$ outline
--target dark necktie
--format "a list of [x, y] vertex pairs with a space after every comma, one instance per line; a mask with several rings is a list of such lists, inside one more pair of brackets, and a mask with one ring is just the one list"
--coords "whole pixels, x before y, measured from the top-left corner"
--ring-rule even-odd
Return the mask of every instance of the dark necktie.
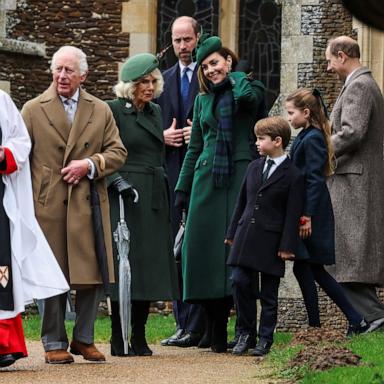
[[272, 166], [275, 164], [274, 160], [270, 159], [268, 159], [267, 162], [267, 166], [265, 170], [262, 174], [262, 183], [263, 183], [268, 179], [268, 175], [270, 171]]
[[183, 104], [183, 109], [185, 114], [187, 112], [188, 102], [189, 88], [190, 84], [188, 76], [188, 71], [190, 71], [190, 67], [186, 67], [183, 69], [183, 73], [181, 79], [181, 93]]

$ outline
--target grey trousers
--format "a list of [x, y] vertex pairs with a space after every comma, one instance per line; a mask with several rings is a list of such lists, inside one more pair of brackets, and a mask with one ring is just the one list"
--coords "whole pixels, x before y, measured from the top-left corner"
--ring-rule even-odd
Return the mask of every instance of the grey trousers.
[[[44, 300], [44, 311], [42, 324], [41, 337], [45, 351], [61, 349], [68, 349], [69, 344], [64, 322], [66, 307], [67, 293]], [[91, 345], [94, 341], [94, 324], [97, 314], [99, 303], [103, 294], [103, 290], [101, 284], [90, 288], [76, 290], [76, 301], [75, 308], [76, 316], [72, 339], [77, 341]]]
[[349, 282], [347, 283], [341, 283], [342, 286], [355, 309], [364, 317], [366, 321], [371, 322], [380, 318], [384, 318], [384, 305], [379, 299], [376, 292], [376, 287], [371, 284], [357, 283]]

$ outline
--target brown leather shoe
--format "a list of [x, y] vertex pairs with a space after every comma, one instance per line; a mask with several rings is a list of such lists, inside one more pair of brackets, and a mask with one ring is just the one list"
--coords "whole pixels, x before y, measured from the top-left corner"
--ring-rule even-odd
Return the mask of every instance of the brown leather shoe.
[[74, 361], [73, 356], [65, 350], [63, 349], [57, 349], [59, 350], [55, 350], [47, 351], [45, 354], [45, 362], [49, 364], [66, 364], [73, 363]]
[[92, 342], [92, 344], [87, 344], [77, 341], [73, 340], [70, 345], [70, 352], [76, 355], [82, 355], [85, 360], [93, 361], [98, 362], [103, 362], [106, 360], [104, 354], [101, 353]]

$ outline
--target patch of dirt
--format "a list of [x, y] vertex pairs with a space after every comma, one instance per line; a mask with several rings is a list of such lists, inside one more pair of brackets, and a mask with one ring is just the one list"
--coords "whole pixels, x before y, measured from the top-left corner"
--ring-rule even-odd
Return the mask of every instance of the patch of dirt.
[[312, 345], [321, 343], [332, 342], [344, 342], [346, 339], [345, 334], [339, 331], [332, 329], [311, 327], [306, 329], [301, 330], [295, 333], [292, 342], [293, 345]]
[[312, 370], [326, 370], [334, 367], [352, 365], [359, 365], [360, 363], [361, 357], [353, 353], [349, 350], [345, 348], [340, 348], [327, 346], [323, 347], [307, 346], [302, 350], [289, 362], [289, 367], [301, 366], [307, 363]]
[[307, 328], [296, 333], [292, 341], [292, 345], [304, 345], [303, 349], [289, 362], [289, 368], [300, 367], [306, 364], [313, 370], [326, 370], [334, 367], [360, 364], [361, 357], [353, 353], [345, 347], [334, 345], [335, 342], [339, 342], [340, 344], [346, 341], [346, 337], [343, 333], [331, 329], [321, 328]]

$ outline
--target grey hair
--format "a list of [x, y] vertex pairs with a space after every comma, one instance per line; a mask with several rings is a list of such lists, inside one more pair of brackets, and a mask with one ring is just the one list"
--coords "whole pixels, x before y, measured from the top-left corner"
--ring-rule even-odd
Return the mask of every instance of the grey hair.
[[114, 86], [114, 91], [117, 97], [126, 98], [131, 99], [129, 100], [134, 100], [134, 94], [136, 90], [137, 86], [141, 81], [144, 77], [151, 75], [157, 80], [156, 85], [154, 92], [154, 98], [158, 98], [163, 91], [164, 81], [160, 70], [157, 68], [150, 73], [138, 79], [139, 80], [125, 82], [121, 81]]
[[82, 50], [76, 47], [72, 46], [63, 46], [60, 48], [53, 54], [50, 67], [51, 71], [53, 71], [55, 67], [55, 63], [58, 56], [63, 53], [71, 53], [78, 58], [79, 70], [81, 75], [85, 74], [88, 70], [87, 56], [86, 55]]

